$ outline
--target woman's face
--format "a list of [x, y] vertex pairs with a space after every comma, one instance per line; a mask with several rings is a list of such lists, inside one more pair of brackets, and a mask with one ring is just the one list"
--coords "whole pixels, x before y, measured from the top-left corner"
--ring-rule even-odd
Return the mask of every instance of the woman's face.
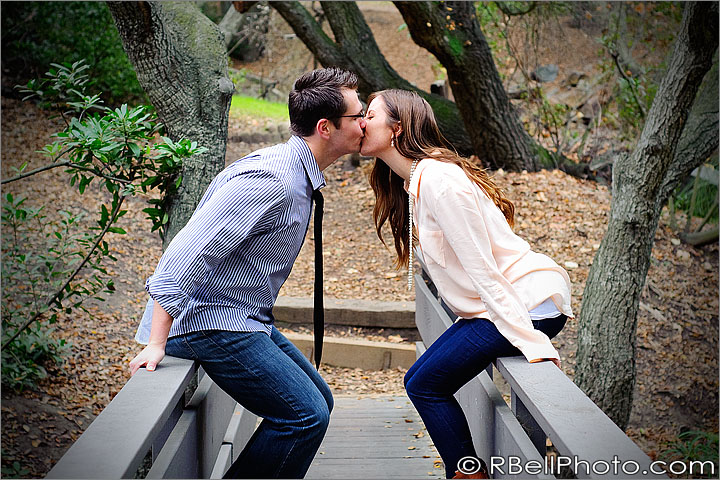
[[374, 98], [368, 107], [365, 117], [365, 135], [362, 142], [360, 154], [364, 156], [378, 156], [382, 157], [382, 153], [392, 148], [390, 144], [392, 138], [393, 132], [390, 126], [388, 126], [388, 120], [385, 103], [382, 97], [379, 96]]

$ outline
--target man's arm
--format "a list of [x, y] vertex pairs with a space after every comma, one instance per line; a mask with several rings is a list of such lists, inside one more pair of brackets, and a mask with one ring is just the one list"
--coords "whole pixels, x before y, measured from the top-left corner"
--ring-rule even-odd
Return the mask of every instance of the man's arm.
[[163, 358], [165, 354], [165, 347], [173, 319], [163, 308], [158, 302], [154, 302], [151, 331], [148, 345], [130, 362], [131, 376], [141, 367], [146, 366], [147, 371], [154, 371], [157, 365]]

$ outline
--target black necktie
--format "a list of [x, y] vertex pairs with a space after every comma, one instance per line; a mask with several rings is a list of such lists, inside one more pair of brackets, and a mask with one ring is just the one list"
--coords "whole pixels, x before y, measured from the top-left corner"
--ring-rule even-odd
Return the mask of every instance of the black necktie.
[[324, 329], [323, 284], [323, 267], [322, 244], [322, 222], [324, 202], [323, 196], [319, 190], [314, 190], [312, 196], [313, 201], [315, 202], [314, 225], [315, 253], [314, 306], [313, 318], [314, 328], [314, 359], [316, 364], [316, 368], [319, 369], [322, 353]]

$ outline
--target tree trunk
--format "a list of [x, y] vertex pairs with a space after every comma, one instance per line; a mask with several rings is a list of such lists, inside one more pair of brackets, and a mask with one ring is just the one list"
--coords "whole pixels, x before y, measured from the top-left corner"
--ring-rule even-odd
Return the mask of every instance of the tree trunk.
[[298, 2], [273, 1], [268, 4], [276, 9], [306, 46], [323, 66], [337, 66], [356, 73], [359, 80], [359, 93], [365, 97], [374, 91], [390, 88], [398, 88], [417, 91], [432, 105], [440, 128], [443, 133], [459, 152], [466, 155], [473, 153], [473, 147], [455, 103], [442, 97], [416, 88], [398, 74], [389, 64], [378, 48], [373, 35], [363, 16], [355, 2], [321, 2], [323, 10], [332, 29], [335, 41], [328, 37], [309, 12]]
[[235, 8], [228, 8], [228, 9], [221, 21], [217, 24], [219, 29], [223, 35], [225, 45], [228, 50], [231, 46], [233, 37], [240, 29], [243, 22], [243, 15]]
[[711, 67], [713, 54], [717, 48], [718, 40], [717, 24], [718, 6], [716, 2], [686, 3], [682, 23], [666, 73], [660, 84], [636, 148], [632, 154], [617, 159], [613, 167], [612, 199], [608, 230], [594, 259], [585, 288], [579, 323], [577, 363], [575, 381], [622, 429], [626, 426], [630, 416], [635, 378], [635, 344], [638, 303], [648, 270], [651, 252], [660, 214], [658, 203], [665, 180], [673, 170], [676, 150], [690, 110], [703, 78]]
[[518, 171], [523, 169], [534, 171], [540, 168], [535, 143], [524, 129], [506, 94], [494, 62], [490, 48], [485, 39], [476, 16], [474, 2], [451, 1], [447, 2], [394, 2], [404, 19], [415, 43], [431, 52], [446, 69], [453, 94], [465, 124], [469, 131], [474, 150], [485, 165], [493, 169], [502, 168]]
[[720, 87], [718, 80], [718, 59], [716, 54], [712, 68], [706, 75], [694, 102], [678, 144], [670, 169], [664, 180], [656, 206], [656, 210], [661, 211], [666, 204], [670, 195], [690, 174], [697, 167], [703, 164], [718, 148], [719, 117], [718, 92]]
[[206, 153], [194, 156], [184, 162], [182, 173], [183, 180], [179, 191], [170, 199], [169, 218], [163, 237], [165, 247], [186, 223], [213, 177], [224, 168], [226, 147], [229, 105], [234, 87], [227, 73], [227, 57], [222, 35], [217, 26], [198, 10], [193, 2], [107, 2], [123, 42], [124, 48], [137, 73], [139, 82], [148, 95], [170, 139], [187, 138], [208, 149]]

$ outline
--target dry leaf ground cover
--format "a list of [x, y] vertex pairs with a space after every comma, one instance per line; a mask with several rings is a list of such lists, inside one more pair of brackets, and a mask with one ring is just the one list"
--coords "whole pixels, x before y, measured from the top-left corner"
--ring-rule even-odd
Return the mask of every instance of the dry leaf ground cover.
[[[90, 315], [80, 312], [61, 317], [59, 334], [73, 344], [66, 363], [54, 369], [38, 390], [15, 393], [4, 388], [2, 396], [2, 437], [3, 465], [16, 460], [29, 467], [31, 476], [42, 476], [128, 380], [127, 363], [139, 349], [132, 338], [146, 298], [143, 289], [144, 279], [151, 274], [161, 253], [161, 245], [141, 211], [145, 199], [135, 198], [129, 200], [129, 213], [120, 220], [128, 235], [112, 235], [109, 242], [119, 261], [108, 264], [118, 291], [106, 301], [89, 305]], [[641, 301], [638, 319], [638, 376], [629, 434], [653, 456], [663, 448], [663, 442], [685, 429], [717, 429], [718, 245], [695, 248], [677, 242], [664, 217], [658, 230], [647, 283]], [[537, 249], [569, 267], [573, 287], [575, 312], [580, 313], [583, 288], [593, 256], [602, 239], [610, 204], [609, 189], [594, 182], [579, 180], [558, 171], [511, 173], [499, 171], [494, 176], [514, 201], [517, 209], [516, 230]], [[364, 161], [360, 168], [348, 172], [340, 161], [327, 170], [325, 237], [326, 296], [384, 300], [413, 300], [413, 294], [407, 291], [403, 274], [393, 269], [392, 253], [377, 240], [371, 221], [373, 198], [365, 177], [371, 161]], [[2, 104], [2, 178], [11, 175], [10, 167], [29, 160], [31, 169], [44, 161], [36, 152], [59, 123], [31, 105], [4, 98]], [[3, 191], [26, 196], [32, 205], [45, 204], [49, 215], [60, 207], [87, 213], [89, 222], [104, 194], [97, 186], [80, 197], [58, 168], [34, 178], [4, 186]], [[402, 393], [402, 370], [374, 372], [324, 366], [323, 374], [337, 394]], [[312, 239], [309, 234], [292, 273], [281, 293], [294, 296], [312, 295]], [[328, 335], [351, 336], [406, 343], [417, 339], [417, 332], [330, 326]], [[556, 341], [563, 358], [563, 370], [572, 377], [574, 366], [576, 323], [571, 321]], [[232, 144], [227, 157], [237, 157]]]

